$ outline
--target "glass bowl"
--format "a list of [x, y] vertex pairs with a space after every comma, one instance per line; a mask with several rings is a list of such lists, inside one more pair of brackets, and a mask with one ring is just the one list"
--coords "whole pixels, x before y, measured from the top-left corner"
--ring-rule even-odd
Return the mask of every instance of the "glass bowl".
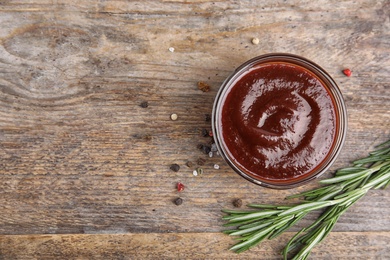
[[217, 93], [213, 107], [212, 118], [212, 129], [215, 142], [219, 152], [224, 159], [236, 173], [253, 183], [269, 188], [282, 189], [292, 188], [303, 184], [318, 177], [328, 169], [336, 159], [341, 149], [345, 139], [347, 128], [347, 120], [346, 107], [338, 86], [328, 73], [318, 65], [307, 59], [296, 55], [281, 53], [272, 53], [253, 58], [240, 66], [225, 80]]

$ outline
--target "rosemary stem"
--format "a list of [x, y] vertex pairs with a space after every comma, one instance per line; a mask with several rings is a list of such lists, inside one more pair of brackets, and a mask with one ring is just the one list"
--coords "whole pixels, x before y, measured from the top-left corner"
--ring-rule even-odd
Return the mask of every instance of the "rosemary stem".
[[287, 197], [292, 198], [304, 197], [303, 201], [296, 205], [290, 205], [248, 204], [253, 209], [250, 211], [234, 210], [223, 210], [227, 215], [222, 218], [227, 222], [224, 226], [236, 226], [236, 228], [231, 230], [226, 230], [225, 233], [234, 236], [239, 236], [237, 244], [231, 247], [231, 250], [239, 253], [249, 249], [258, 244], [265, 239], [271, 239], [281, 234], [288, 229], [296, 224], [309, 213], [321, 209], [327, 208], [315, 221], [308, 226], [303, 228], [291, 238], [282, 253], [285, 260], [288, 254], [298, 248], [299, 250], [292, 259], [307, 259], [312, 249], [319, 243], [326, 238], [342, 215], [371, 189], [386, 188], [390, 183], [390, 140], [378, 147], [378, 150], [372, 152], [365, 158], [353, 162], [353, 166], [346, 167], [337, 171], [334, 177], [319, 182], [324, 185], [316, 189]]

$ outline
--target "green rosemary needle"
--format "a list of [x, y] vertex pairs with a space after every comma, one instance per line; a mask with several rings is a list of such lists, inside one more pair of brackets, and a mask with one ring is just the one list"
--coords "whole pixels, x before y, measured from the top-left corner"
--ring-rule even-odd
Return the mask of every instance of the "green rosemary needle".
[[331, 231], [340, 217], [345, 212], [371, 189], [386, 188], [390, 183], [390, 139], [388, 141], [380, 145], [366, 157], [353, 162], [353, 166], [348, 167], [337, 170], [334, 177], [320, 181], [325, 186], [288, 197], [293, 198], [304, 197], [300, 204], [292, 205], [249, 204], [250, 210], [222, 210], [226, 215], [222, 218], [228, 222], [224, 226], [233, 226], [233, 229], [222, 231], [225, 233], [236, 237], [239, 242], [229, 249], [239, 253], [245, 251], [255, 246], [265, 239], [271, 239], [276, 237], [294, 225], [312, 211], [325, 208], [324, 212], [310, 225], [302, 229], [293, 236], [285, 247], [282, 253], [285, 260], [291, 252], [295, 252], [291, 259], [307, 259], [312, 249], [325, 238]]

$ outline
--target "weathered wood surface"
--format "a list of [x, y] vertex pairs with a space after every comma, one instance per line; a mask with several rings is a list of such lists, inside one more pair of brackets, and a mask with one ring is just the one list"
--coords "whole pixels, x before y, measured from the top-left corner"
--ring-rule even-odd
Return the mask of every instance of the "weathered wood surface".
[[[87, 234], [63, 235], [40, 235], [0, 236], [0, 252], [11, 259], [17, 260], [34, 259], [51, 259], [55, 257], [62, 259], [241, 259], [280, 259], [280, 251], [293, 234], [289, 232], [283, 235], [277, 240], [265, 241], [262, 245], [239, 255], [234, 254], [226, 249], [226, 245], [232, 245], [232, 239], [220, 233], [159, 233], [137, 234], [107, 234], [91, 235]], [[340, 232], [329, 235], [327, 243], [320, 244], [312, 251], [312, 259], [362, 259], [362, 255], [368, 256], [368, 259], [388, 259], [389, 253], [390, 234], [386, 232]], [[344, 244], [354, 245], [348, 247]]]
[[[211, 128], [204, 115], [211, 113], [212, 102], [221, 82], [239, 65], [251, 57], [270, 52], [288, 52], [304, 56], [318, 63], [331, 74], [338, 83], [348, 106], [349, 131], [343, 150], [333, 169], [347, 164], [390, 137], [390, 1], [179, 1], [32, 1], [0, 1], [0, 205], [0, 259], [72, 257], [91, 258], [109, 256], [113, 258], [151, 257], [182, 258], [233, 258], [238, 257], [227, 250], [232, 243], [231, 239], [219, 233], [222, 224], [220, 209], [230, 207], [233, 198], [242, 198], [244, 203], [255, 202], [264, 203], [281, 202], [285, 196], [316, 186], [315, 182], [293, 190], [277, 191], [258, 187], [240, 178], [219, 158], [209, 158], [196, 149], [198, 143], [207, 143], [211, 139], [200, 137], [201, 128]], [[380, 259], [389, 255], [390, 217], [390, 197], [388, 189], [371, 192], [340, 219], [333, 233], [313, 254], [317, 258], [357, 258]], [[286, 235], [248, 253], [242, 257], [277, 258], [280, 249], [287, 239]], [[206, 160], [203, 177], [194, 177], [192, 172], [199, 157]], [[211, 92], [203, 93], [197, 87], [198, 80], [211, 85]], [[178, 180], [186, 184], [186, 190], [179, 194], [174, 189]], [[348, 79], [340, 71], [348, 66], [354, 75]], [[176, 173], [168, 169], [171, 163], [178, 163], [182, 168]], [[185, 202], [177, 207], [172, 201], [180, 195]], [[170, 113], [178, 113], [178, 121], [170, 121]], [[184, 165], [189, 160], [196, 163], [191, 169]], [[253, 36], [260, 39], [258, 46], [251, 43]], [[218, 170], [212, 169], [215, 162], [222, 167]], [[147, 109], [139, 105], [148, 100]], [[301, 228], [310, 218], [300, 223]]]

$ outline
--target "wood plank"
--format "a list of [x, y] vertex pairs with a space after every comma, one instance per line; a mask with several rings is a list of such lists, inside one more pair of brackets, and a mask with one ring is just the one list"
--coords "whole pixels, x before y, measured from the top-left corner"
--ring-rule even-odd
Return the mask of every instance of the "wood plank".
[[[6, 176], [2, 178], [1, 202], [2, 208], [0, 230], [1, 234], [88, 233], [165, 232], [220, 232], [223, 223], [221, 209], [226, 208], [233, 208], [232, 201], [236, 198], [241, 198], [244, 204], [253, 203], [272, 203], [285, 204], [284, 196], [291, 195], [293, 191], [260, 190], [257, 186], [243, 181], [236, 174], [228, 172], [226, 166], [218, 173], [205, 173], [204, 176], [195, 178], [191, 173], [174, 173], [159, 177], [155, 176], [142, 176], [145, 172], [135, 173], [124, 177], [106, 176], [73, 175], [69, 176], [42, 175], [34, 176]], [[390, 216], [387, 212], [390, 199], [387, 192], [379, 190], [371, 192], [344, 214], [335, 227], [335, 231], [388, 231]], [[309, 224], [316, 218], [318, 214], [311, 214], [299, 223], [294, 230]], [[176, 181], [184, 182], [187, 188], [179, 194], [175, 189]], [[172, 202], [176, 197], [182, 197], [183, 205], [177, 206]]]
[[[200, 143], [209, 143], [212, 139], [199, 136], [202, 129], [210, 129], [210, 122], [205, 121], [205, 114], [210, 114], [214, 98], [222, 82], [241, 63], [252, 57], [269, 52], [289, 52], [304, 56], [322, 66], [338, 82], [348, 108], [349, 129], [343, 151], [331, 170], [344, 166], [367, 153], [390, 136], [390, 59], [389, 22], [390, 6], [388, 1], [270, 1], [120, 1], [0, 1], [0, 203], [3, 207], [0, 216], [0, 234], [22, 236], [1, 236], [0, 255], [23, 259], [29, 253], [38, 256], [53, 256], [52, 248], [61, 248], [60, 241], [66, 243], [59, 256], [76, 256], [77, 248], [88, 248], [85, 258], [115, 253], [115, 243], [119, 243], [117, 259], [130, 253], [138, 257], [159, 257], [152, 249], [169, 258], [175, 258], [175, 247], [181, 246], [178, 255], [185, 257], [210, 255], [223, 258], [234, 257], [226, 250], [231, 239], [217, 233], [222, 229], [221, 208], [232, 208], [232, 199], [241, 198], [246, 203], [283, 203], [286, 196], [318, 186], [316, 182], [291, 190], [279, 191], [262, 188], [247, 182], [234, 173], [220, 157], [210, 158], [195, 147]], [[378, 190], [371, 192], [342, 217], [328, 241], [340, 241], [319, 247], [313, 256], [327, 258], [380, 258], [382, 253], [390, 253], [384, 246], [389, 243], [390, 203], [389, 191]], [[192, 176], [198, 157], [206, 160], [203, 176]], [[271, 242], [264, 253], [264, 258], [276, 258], [279, 247]], [[211, 90], [205, 94], [196, 87], [199, 80], [211, 85]], [[179, 180], [186, 185], [185, 191], [179, 194], [174, 187]], [[354, 74], [348, 79], [340, 71], [346, 67], [350, 67]], [[263, 252], [262, 246], [245, 256], [254, 258]], [[313, 221], [316, 214], [301, 222], [295, 230]], [[182, 166], [178, 173], [168, 169], [173, 162]], [[172, 201], [179, 196], [185, 200], [182, 206], [176, 206]], [[170, 121], [170, 113], [178, 113], [178, 121]], [[258, 46], [251, 43], [253, 36], [260, 39]], [[185, 165], [188, 160], [195, 163], [190, 169]], [[125, 248], [128, 242], [135, 243], [136, 247]], [[356, 244], [360, 249], [354, 253], [351, 246]], [[148, 102], [147, 109], [139, 106], [144, 101]], [[218, 171], [213, 168], [214, 163], [222, 166]]]
[[[264, 242], [259, 246], [238, 255], [228, 250], [229, 246], [233, 245], [233, 240], [229, 236], [218, 233], [149, 233], [147, 234], [110, 234], [88, 235], [42, 235], [0, 236], [0, 252], [3, 259], [127, 259], [203, 259], [212, 257], [214, 259], [260, 259], [281, 259], [280, 251], [293, 233], [287, 233], [274, 240]], [[388, 245], [390, 241], [390, 232], [334, 232], [321, 244], [312, 251], [311, 259], [361, 259], [362, 254], [368, 259], [386, 259], [390, 252]]]

